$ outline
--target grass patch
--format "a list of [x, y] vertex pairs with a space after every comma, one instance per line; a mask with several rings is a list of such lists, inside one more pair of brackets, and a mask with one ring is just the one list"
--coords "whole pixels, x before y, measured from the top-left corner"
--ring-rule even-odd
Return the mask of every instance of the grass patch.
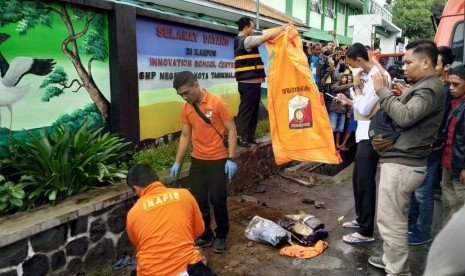
[[107, 265], [103, 267], [100, 270], [93, 272], [90, 273], [90, 276], [111, 276], [113, 274], [113, 270], [111, 265]]
[[256, 138], [261, 138], [269, 134], [270, 132], [270, 126], [269, 121], [268, 119], [265, 119], [258, 121], [256, 132]]
[[352, 180], [353, 176], [353, 171], [348, 171], [344, 177], [343, 176], [342, 182], [347, 182], [351, 180]]
[[[165, 168], [168, 168], [172, 166], [175, 160], [178, 144], [178, 140], [166, 144], [157, 147], [154, 145], [143, 148], [134, 153], [133, 158], [131, 162], [131, 166], [137, 164], [141, 164], [143, 163], [151, 165], [155, 170], [159, 171]], [[190, 161], [192, 148], [190, 145], [187, 150], [185, 155], [184, 162]]]
[[318, 178], [317, 183], [320, 184], [327, 185], [335, 183], [333, 179], [331, 178]]

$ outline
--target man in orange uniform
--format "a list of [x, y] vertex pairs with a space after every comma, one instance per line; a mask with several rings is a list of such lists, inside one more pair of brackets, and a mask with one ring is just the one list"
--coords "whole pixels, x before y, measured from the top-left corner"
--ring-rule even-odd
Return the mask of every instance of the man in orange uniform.
[[161, 276], [176, 275], [213, 275], [210, 270], [202, 261], [201, 253], [195, 248], [194, 239], [202, 234], [204, 230], [204, 226], [199, 208], [195, 200], [188, 190], [167, 188], [160, 182], [157, 174], [148, 164], [139, 164], [131, 168], [128, 173], [127, 182], [139, 199], [128, 213], [126, 222], [128, 238], [137, 250], [137, 276], [147, 275], [152, 276], [157, 275]]
[[[236, 150], [236, 130], [234, 122], [225, 102], [221, 97], [210, 93], [201, 88], [194, 74], [188, 70], [176, 74], [173, 81], [173, 85], [177, 92], [186, 102], [182, 109], [182, 130], [175, 162], [170, 171], [172, 177], [177, 178], [182, 161], [191, 140], [193, 145], [193, 151], [191, 155], [191, 165], [189, 173], [189, 178], [191, 186], [191, 191], [199, 205], [205, 225], [205, 232], [194, 242], [198, 246], [208, 246], [213, 242], [212, 251], [216, 253], [223, 253], [226, 249], [226, 237], [229, 231], [229, 222], [227, 206], [227, 188], [228, 178], [230, 181], [237, 170], [237, 165], [234, 159]], [[210, 202], [214, 209], [215, 221], [217, 226], [214, 233], [210, 227], [211, 220], [210, 211]], [[228, 135], [228, 149], [224, 146], [223, 139], [226, 130]]]

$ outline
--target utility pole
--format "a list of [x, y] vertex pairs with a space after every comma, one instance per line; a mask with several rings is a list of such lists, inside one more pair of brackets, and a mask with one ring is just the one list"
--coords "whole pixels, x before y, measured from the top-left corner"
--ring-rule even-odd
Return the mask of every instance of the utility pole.
[[259, 28], [259, 9], [260, 3], [259, 5], [259, 0], [256, 0], [256, 24], [255, 24], [257, 31]]

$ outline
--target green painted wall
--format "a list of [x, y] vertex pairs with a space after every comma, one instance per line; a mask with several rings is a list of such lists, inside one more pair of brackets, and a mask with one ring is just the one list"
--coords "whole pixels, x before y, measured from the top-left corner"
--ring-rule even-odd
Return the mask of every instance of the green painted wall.
[[309, 26], [313, 28], [321, 28], [321, 14], [311, 11], [310, 12], [310, 22]]
[[[306, 23], [307, 11], [307, 0], [292, 0], [293, 2], [292, 12], [292, 16], [296, 18], [301, 20], [301, 21]], [[290, 0], [286, 0], [288, 1]]]
[[[0, 45], [0, 51], [11, 66], [16, 58], [21, 57], [40, 59], [52, 59], [55, 64], [54, 71], [44, 76], [29, 74], [25, 75], [13, 89], [0, 87], [0, 102], [5, 101], [11, 105], [14, 114], [9, 113], [4, 105], [0, 106], [1, 117], [0, 122], [0, 145], [7, 145], [10, 132], [10, 118], [12, 118], [11, 135], [18, 139], [23, 139], [26, 135], [23, 130], [30, 130], [47, 129], [56, 122], [78, 123], [68, 115], [84, 110], [89, 105], [94, 103], [85, 87], [79, 88], [78, 82], [83, 83], [71, 61], [63, 52], [61, 48], [64, 40], [70, 35], [67, 26], [58, 14], [50, 13], [51, 21], [49, 26], [39, 24], [29, 30], [24, 34], [18, 33], [18, 26], [25, 23], [17, 22], [0, 26], [0, 33], [7, 33], [11, 37]], [[110, 90], [109, 60], [107, 56], [101, 61], [94, 60], [91, 64], [91, 73], [97, 87], [106, 99], [111, 103]], [[61, 68], [67, 75], [67, 85], [74, 84], [71, 88], [65, 89], [63, 94], [51, 98], [47, 101], [42, 100], [47, 88], [40, 87], [43, 82]], [[95, 29], [92, 25], [82, 38], [76, 40], [80, 50], [79, 55], [82, 64], [87, 71], [91, 56], [84, 54], [82, 47], [89, 47], [84, 42]], [[66, 10], [71, 19], [71, 23], [76, 34], [84, 29], [84, 18], [75, 17], [74, 9], [78, 9], [77, 6], [67, 5]], [[108, 55], [109, 50], [108, 41], [108, 26], [106, 14], [101, 14], [103, 18], [103, 30], [100, 34], [102, 39], [102, 47]], [[24, 96], [12, 102], [10, 95], [19, 91], [25, 91]], [[92, 112], [97, 115], [95, 120], [90, 119], [98, 125], [103, 125], [99, 113]], [[59, 11], [60, 7], [52, 2], [50, 8]], [[60, 90], [64, 85], [52, 84], [48, 87], [54, 86]], [[26, 12], [18, 5], [16, 13]]]
[[260, 0], [260, 4], [264, 4], [282, 12], [286, 12], [286, 5], [287, 1], [285, 0]]
[[[17, 33], [17, 23], [10, 23], [0, 28], [0, 33], [8, 33], [11, 37], [1, 45], [0, 51], [10, 63], [17, 57], [29, 57], [41, 59], [53, 59], [56, 63], [54, 68], [63, 67], [68, 76], [70, 82], [74, 79], [80, 80], [72, 63], [64, 54], [61, 49], [62, 42], [69, 35], [66, 26], [58, 15], [53, 14], [53, 20], [50, 27], [39, 25], [31, 29], [24, 35]], [[40, 76], [28, 74], [18, 83], [18, 87], [32, 84], [29, 93], [13, 105], [13, 130], [31, 129], [49, 126], [62, 115], [70, 113], [93, 102], [84, 87], [76, 93], [70, 92], [78, 87], [74, 86], [59, 97], [51, 98], [49, 102], [40, 101], [46, 90], [38, 87], [47, 76]], [[110, 102], [110, 88], [109, 63], [108, 58], [104, 62], [96, 61], [92, 62], [92, 74], [97, 85]], [[9, 127], [10, 114], [5, 108], [1, 106], [1, 127]], [[84, 28], [84, 21], [72, 20], [77, 33]], [[90, 58], [81, 51], [80, 56], [85, 69]], [[108, 29], [105, 25], [105, 32], [101, 35], [108, 38]], [[72, 15], [71, 8], [67, 10]], [[58, 10], [57, 6], [52, 6]]]
[[367, 14], [368, 12], [368, 2], [371, 0], [364, 0], [363, 7], [362, 14]]
[[[336, 31], [338, 34], [345, 35], [345, 31], [347, 27], [346, 22], [346, 14], [344, 13], [340, 13], [339, 10], [339, 6], [337, 10], [336, 9], [337, 17], [337, 26]], [[344, 8], [345, 11], [347, 6], [347, 4]], [[339, 5], [343, 5], [341, 4], [339, 3]]]
[[347, 4], [345, 7], [345, 22], [344, 27], [345, 25], [344, 35], [347, 36], [348, 36], [348, 17], [349, 7]]
[[321, 22], [320, 29], [325, 29], [325, 18], [326, 20], [325, 12], [326, 4], [326, 0], [321, 0], [321, 18], [320, 16]]
[[325, 17], [324, 30], [329, 31], [334, 30], [334, 19], [329, 17]]
[[293, 0], [286, 0], [286, 2], [285, 13], [290, 16], [292, 16], [292, 10], [293, 4]]

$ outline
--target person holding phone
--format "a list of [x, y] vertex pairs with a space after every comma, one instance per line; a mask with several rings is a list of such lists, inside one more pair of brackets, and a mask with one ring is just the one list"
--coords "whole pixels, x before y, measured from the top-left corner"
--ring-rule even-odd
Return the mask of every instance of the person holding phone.
[[331, 94], [328, 95], [334, 100], [330, 103], [329, 114], [331, 124], [335, 139], [335, 144], [337, 149], [340, 150], [341, 148], [341, 136], [344, 131], [344, 126], [347, 112], [350, 110], [350, 106], [343, 103], [339, 101], [335, 95], [341, 93], [349, 98], [350, 96], [350, 91], [349, 89], [353, 87], [353, 83], [349, 83], [348, 80], [349, 75], [345, 74], [340, 74], [338, 82], [331, 87]]
[[[439, 187], [439, 183], [441, 179], [441, 160], [443, 153], [443, 147], [444, 143], [443, 139], [437, 139], [432, 145], [432, 152], [428, 158], [427, 165], [427, 175], [421, 187], [417, 189], [412, 196], [409, 208], [409, 223], [408, 227], [409, 231], [409, 245], [419, 245], [430, 242], [433, 238], [432, 231], [434, 204], [434, 188]], [[451, 96], [450, 85], [447, 80], [447, 76], [455, 57], [450, 47], [441, 45], [438, 49], [438, 58], [436, 71], [443, 83], [444, 92], [446, 97], [445, 106], [445, 110], [448, 110], [451, 100]], [[444, 128], [448, 117], [448, 112], [444, 112], [440, 130]], [[439, 131], [438, 136], [441, 136]]]
[[437, 58], [438, 54], [436, 45], [432, 41], [420, 40], [411, 43], [406, 46], [405, 61], [403, 68], [408, 80], [413, 83], [410, 89], [400, 97], [393, 95], [387, 84], [386, 75], [378, 73], [373, 76], [373, 83], [380, 105], [395, 125], [403, 129], [396, 141], [388, 148], [379, 152], [380, 175], [377, 210], [377, 223], [380, 234], [383, 240], [383, 256], [371, 256], [368, 261], [371, 265], [383, 269], [387, 275], [411, 275], [408, 263], [409, 248], [408, 239], [408, 207], [413, 192], [422, 185], [427, 173], [426, 167], [427, 159], [431, 152], [431, 144], [435, 138], [443, 116], [445, 97], [443, 90], [443, 85], [436, 72]]
[[343, 241], [352, 244], [359, 244], [373, 242], [375, 212], [376, 208], [376, 174], [379, 155], [373, 148], [369, 140], [368, 131], [370, 119], [376, 112], [379, 107], [378, 101], [378, 97], [375, 93], [372, 76], [376, 74], [380, 69], [370, 60], [367, 49], [360, 43], [355, 43], [346, 51], [346, 62], [350, 67], [353, 73], [354, 99], [347, 98], [343, 93], [338, 94], [338, 99], [344, 104], [353, 106], [355, 120], [357, 121], [357, 127], [355, 133], [356, 142], [358, 143], [357, 151], [355, 156], [353, 174], [353, 184], [355, 207], [357, 218], [343, 223], [343, 227], [355, 230], [355, 232], [343, 236]]

